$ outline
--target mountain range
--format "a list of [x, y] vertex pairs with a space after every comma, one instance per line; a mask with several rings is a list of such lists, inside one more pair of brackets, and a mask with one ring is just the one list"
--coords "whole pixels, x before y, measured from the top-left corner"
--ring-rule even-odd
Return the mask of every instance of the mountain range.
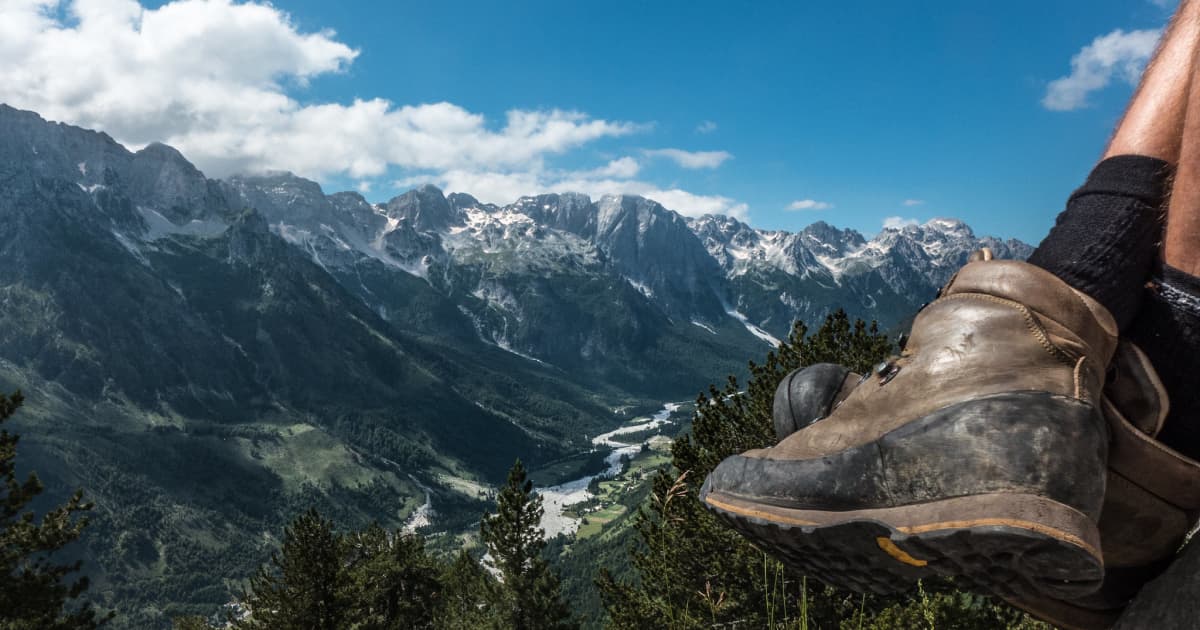
[[1026, 257], [1029, 245], [974, 235], [968, 226], [951, 218], [884, 230], [872, 238], [819, 221], [797, 232], [759, 230], [726, 215], [688, 218], [638, 196], [536, 195], [502, 207], [428, 185], [376, 204], [353, 192], [325, 193], [317, 183], [284, 172], [208, 179], [172, 147], [155, 143], [133, 153], [103, 133], [45, 121], [35, 113], [0, 106], [0, 387], [25, 391], [20, 466], [38, 470], [54, 500], [81, 486], [98, 507], [81, 552], [94, 578], [93, 596], [121, 608], [123, 625], [161, 627], [172, 614], [213, 611], [274, 545], [283, 523], [309, 504], [348, 526], [372, 520], [402, 524], [430, 491], [438, 496], [440, 531], [468, 526], [485, 505], [477, 490], [495, 483], [517, 456], [534, 469], [568, 470], [590, 450], [589, 438], [620, 423], [621, 413], [691, 396], [764, 355], [798, 319], [815, 324], [838, 307], [889, 329], [900, 327], [977, 248], [988, 245], [1001, 257]]

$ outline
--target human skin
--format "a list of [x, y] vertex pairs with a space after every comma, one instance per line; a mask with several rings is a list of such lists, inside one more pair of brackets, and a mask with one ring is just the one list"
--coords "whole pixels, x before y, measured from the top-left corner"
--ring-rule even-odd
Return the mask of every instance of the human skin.
[[[1172, 162], [1172, 146], [1177, 146], [1177, 162], [1175, 179], [1168, 207], [1162, 254], [1165, 264], [1192, 275], [1200, 275], [1200, 80], [1196, 79], [1197, 40], [1200, 35], [1200, 2], [1189, 0], [1180, 7], [1154, 61], [1148, 70], [1125, 118], [1131, 124], [1127, 132], [1125, 119], [1112, 140], [1117, 152], [1150, 155]], [[1173, 141], [1165, 136], [1179, 123], [1175, 118], [1180, 107], [1184, 110], [1182, 123]], [[1191, 59], [1186, 62], [1189, 44], [1175, 39], [1190, 39]], [[1180, 99], [1178, 85], [1186, 86], [1187, 95]], [[1182, 75], [1183, 64], [1187, 65], [1187, 76]], [[1115, 155], [1113, 145], [1108, 152]]]
[[[1119, 155], [1137, 154], [1158, 158], [1175, 165], [1180, 161], [1188, 103], [1195, 104], [1197, 110], [1191, 121], [1200, 128], [1200, 99], [1190, 98], [1197, 54], [1200, 49], [1200, 1], [1186, 0], [1176, 11], [1143, 75], [1140, 83], [1112, 137], [1103, 158]], [[1200, 135], [1191, 148], [1200, 156]]]

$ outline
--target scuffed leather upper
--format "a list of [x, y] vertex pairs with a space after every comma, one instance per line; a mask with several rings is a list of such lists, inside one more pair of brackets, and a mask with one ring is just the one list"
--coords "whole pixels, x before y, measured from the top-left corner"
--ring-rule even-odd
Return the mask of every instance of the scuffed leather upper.
[[955, 403], [1001, 393], [1025, 391], [1047, 392], [1090, 402], [1098, 401], [1106, 368], [1117, 344], [1117, 327], [1111, 315], [1101, 305], [1040, 268], [1018, 261], [987, 260], [967, 263], [936, 299], [917, 316], [904, 354], [894, 362], [895, 373], [886, 379], [873, 374], [853, 391], [828, 418], [793, 434], [774, 448], [746, 452], [743, 456], [776, 459], [807, 459], [821, 457], [873, 441], [907, 423]]

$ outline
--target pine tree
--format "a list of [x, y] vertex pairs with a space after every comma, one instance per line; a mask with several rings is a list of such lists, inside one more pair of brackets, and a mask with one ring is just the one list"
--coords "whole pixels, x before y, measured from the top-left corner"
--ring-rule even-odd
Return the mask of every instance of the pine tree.
[[441, 597], [437, 608], [435, 627], [439, 630], [481, 630], [502, 628], [495, 603], [498, 598], [498, 583], [464, 548], [443, 571], [440, 579], [441, 587]]
[[561, 599], [559, 579], [540, 555], [545, 546], [544, 531], [539, 526], [543, 513], [542, 498], [536, 494], [521, 462], [517, 460], [509, 473], [507, 482], [498, 495], [496, 513], [486, 515], [481, 522], [481, 536], [491, 556], [493, 566], [498, 570], [502, 581], [500, 592], [500, 614], [505, 626], [514, 630], [550, 630], [575, 627], [570, 618], [569, 610]]
[[343, 562], [346, 569], [346, 578], [343, 585], [343, 596], [349, 607], [349, 627], [359, 630], [415, 629], [433, 628], [434, 615], [441, 589], [439, 581], [441, 566], [426, 552], [424, 539], [419, 534], [389, 533], [376, 523], [364, 530], [347, 535], [343, 540]]
[[286, 527], [281, 548], [251, 579], [249, 592], [243, 597], [249, 616], [235, 622], [235, 627], [258, 630], [334, 630], [341, 627], [347, 616], [349, 606], [345, 596], [345, 574], [341, 557], [341, 537], [334, 531], [332, 523], [324, 518], [314, 509], [310, 509]]
[[[76, 513], [89, 511], [93, 505], [82, 500], [82, 491], [77, 491], [66, 503], [46, 513], [38, 523], [28, 505], [44, 490], [36, 475], [31, 474], [23, 481], [18, 480], [15, 469], [16, 447], [20, 437], [0, 429], [0, 628], [75, 629], [96, 628], [112, 616], [99, 616], [90, 605], [71, 605], [88, 587], [87, 577], [78, 577], [72, 581], [67, 577], [81, 569], [81, 561], [61, 565], [53, 560], [53, 554], [79, 537], [87, 522], [85, 517], [76, 518]], [[23, 396], [18, 392], [8, 396], [0, 395], [0, 425], [9, 420], [23, 402]]]

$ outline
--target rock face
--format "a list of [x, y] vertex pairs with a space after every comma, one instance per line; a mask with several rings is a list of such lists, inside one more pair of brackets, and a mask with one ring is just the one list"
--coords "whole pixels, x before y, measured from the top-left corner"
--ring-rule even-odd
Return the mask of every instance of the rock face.
[[1200, 621], [1200, 545], [1193, 537], [1166, 572], [1143, 588], [1139, 594], [1122, 615], [1113, 630], [1176, 629], [1196, 628]]

